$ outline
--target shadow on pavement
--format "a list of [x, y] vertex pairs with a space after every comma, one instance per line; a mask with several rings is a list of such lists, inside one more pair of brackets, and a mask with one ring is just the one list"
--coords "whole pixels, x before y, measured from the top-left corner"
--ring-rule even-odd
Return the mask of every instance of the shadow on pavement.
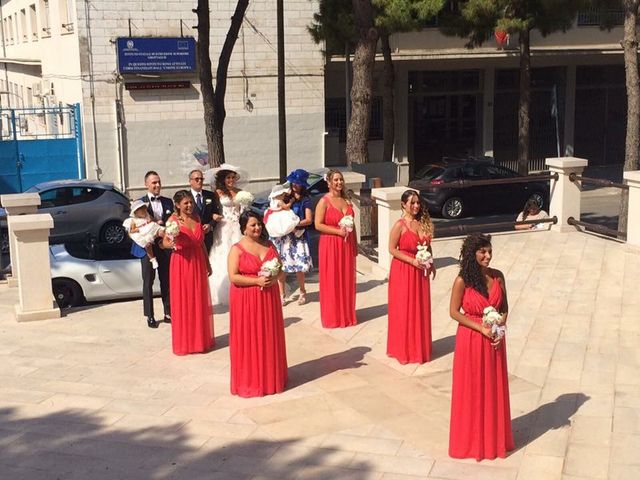
[[590, 397], [582, 392], [576, 393], [568, 393], [558, 396], [555, 401], [547, 403], [528, 413], [516, 418], [512, 421], [512, 426], [516, 448], [514, 452], [530, 444], [550, 430], [554, 430], [570, 426], [572, 417]]
[[[188, 422], [181, 420], [159, 427], [130, 427], [124, 422], [108, 425], [99, 413], [87, 413], [76, 410], [67, 410], [30, 418], [20, 418], [18, 411], [12, 408], [2, 408], [0, 412], [3, 446], [0, 452], [0, 462], [4, 478], [37, 480], [54, 479], [184, 479], [221, 479], [248, 480], [258, 475], [276, 479], [305, 478], [345, 478], [363, 480], [370, 477], [371, 465], [364, 461], [336, 461], [334, 450], [310, 447], [298, 448], [299, 439], [276, 441], [258, 439], [233, 441], [221, 445], [220, 438], [214, 438], [212, 443], [202, 443], [202, 436], [190, 435], [183, 427]], [[199, 421], [194, 419], [189, 422], [196, 425]]]
[[355, 347], [345, 351], [328, 355], [308, 361], [289, 367], [288, 376], [287, 391], [340, 370], [353, 369], [366, 365], [363, 361], [366, 354], [372, 350], [368, 347]]
[[388, 312], [388, 306], [386, 303], [380, 305], [360, 308], [356, 310], [357, 323], [360, 324], [367, 322], [380, 317], [386, 316]]
[[453, 353], [455, 345], [455, 335], [451, 335], [446, 337], [438, 339], [432, 342], [432, 354], [431, 361], [438, 359], [447, 355]]

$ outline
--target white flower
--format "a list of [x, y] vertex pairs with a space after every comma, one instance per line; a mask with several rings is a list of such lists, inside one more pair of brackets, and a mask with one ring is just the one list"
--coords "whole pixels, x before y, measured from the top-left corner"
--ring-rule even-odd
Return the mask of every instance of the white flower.
[[212, 203], [212, 199], [206, 199], [205, 202], [205, 204], [210, 204]]
[[264, 262], [261, 267], [259, 272], [259, 276], [266, 277], [272, 277], [278, 275], [281, 269], [281, 265], [277, 257], [272, 259]]
[[238, 192], [235, 197], [235, 201], [239, 204], [246, 207], [252, 204], [254, 200], [254, 196], [249, 192], [243, 190]]
[[422, 264], [427, 264], [433, 262], [432, 254], [428, 251], [428, 245], [424, 244], [419, 244], [417, 247], [417, 252], [415, 258]]
[[180, 230], [179, 224], [175, 221], [174, 221], [169, 220], [166, 224], [165, 228], [165, 232], [169, 237], [170, 238], [174, 238], [179, 234]]
[[339, 222], [339, 226], [348, 232], [352, 232], [354, 228], [354, 217], [350, 215], [346, 215], [342, 217], [342, 218]]
[[483, 325], [491, 328], [491, 332], [493, 336], [501, 338], [505, 336], [506, 330], [506, 326], [502, 324], [503, 316], [492, 306], [488, 306], [483, 311]]

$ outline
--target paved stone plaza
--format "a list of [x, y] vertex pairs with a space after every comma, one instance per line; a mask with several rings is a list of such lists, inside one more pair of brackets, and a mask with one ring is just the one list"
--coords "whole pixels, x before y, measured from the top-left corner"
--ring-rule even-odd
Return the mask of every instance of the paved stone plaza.
[[191, 479], [235, 480], [334, 479], [364, 480], [457, 479], [525, 480], [640, 479], [640, 252], [617, 242], [582, 233], [534, 232], [494, 236], [494, 265], [506, 274], [510, 305], [508, 345], [512, 414], [517, 449], [508, 458], [494, 461], [454, 461], [447, 456], [452, 357], [456, 324], [448, 315], [449, 294], [461, 240], [444, 240], [433, 243], [439, 271], [432, 287], [434, 361], [421, 366], [402, 366], [385, 357], [387, 284], [375, 277], [367, 260], [359, 258], [357, 327], [340, 330], [321, 329], [316, 278], [312, 277], [308, 305], [288, 304], [285, 309], [290, 382], [285, 393], [253, 400], [230, 396], [229, 390], [228, 312], [215, 313], [216, 350], [209, 354], [180, 357], [172, 355], [169, 324], [151, 331], [142, 317], [141, 301], [119, 302], [67, 311], [62, 319], [19, 324], [12, 318], [18, 290], [0, 285], [0, 474], [1, 479]]

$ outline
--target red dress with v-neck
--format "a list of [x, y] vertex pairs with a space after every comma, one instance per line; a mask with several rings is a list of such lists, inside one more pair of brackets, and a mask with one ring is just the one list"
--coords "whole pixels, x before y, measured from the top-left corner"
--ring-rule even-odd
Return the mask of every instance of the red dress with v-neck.
[[171, 256], [170, 267], [170, 279], [171, 285], [170, 296], [172, 324], [172, 340], [173, 352], [177, 355], [184, 355], [192, 353], [202, 353], [211, 350], [213, 346], [213, 313], [209, 288], [207, 269], [207, 261], [203, 247], [204, 237], [202, 226], [198, 223], [193, 231], [184, 225], [180, 225], [180, 233], [175, 239], [176, 247]]
[[[506, 456], [514, 447], [511, 423], [506, 348], [504, 340], [496, 350], [492, 345], [490, 340], [474, 330], [459, 324], [456, 336], [453, 369], [452, 399], [450, 425], [449, 456], [457, 458], [493, 459]], [[498, 280], [494, 279], [487, 298], [474, 289], [466, 286], [463, 296], [462, 305], [465, 315], [477, 323], [481, 323], [484, 308], [492, 306], [499, 311], [503, 301], [503, 291]]]
[[[231, 393], [243, 397], [254, 397], [283, 392], [288, 376], [283, 315], [281, 302], [277, 283], [261, 290], [259, 286], [237, 286], [232, 283], [230, 287], [230, 334]], [[239, 266], [239, 273], [246, 276], [257, 276], [264, 262], [279, 257], [272, 244], [263, 260], [247, 251], [237, 242], [234, 247], [240, 249]]]
[[[401, 364], [429, 362], [431, 356], [432, 343], [431, 334], [431, 317], [430, 284], [429, 276], [425, 275], [424, 271], [394, 257], [391, 262], [388, 289], [388, 324], [387, 355], [396, 358]], [[426, 236], [421, 237], [415, 232], [409, 229], [404, 220], [399, 220], [404, 226], [398, 242], [398, 250], [412, 258], [416, 256], [418, 244], [430, 244], [430, 237]]]
[[[345, 238], [337, 235], [327, 234], [321, 234], [319, 241], [319, 278], [321, 322], [324, 328], [338, 328], [352, 326], [357, 324], [355, 309], [356, 283], [356, 234], [354, 230]], [[349, 205], [345, 213], [334, 207], [326, 196], [321, 200], [327, 203], [324, 219], [324, 223], [329, 226], [339, 228], [339, 222], [346, 215], [354, 215], [353, 207]]]

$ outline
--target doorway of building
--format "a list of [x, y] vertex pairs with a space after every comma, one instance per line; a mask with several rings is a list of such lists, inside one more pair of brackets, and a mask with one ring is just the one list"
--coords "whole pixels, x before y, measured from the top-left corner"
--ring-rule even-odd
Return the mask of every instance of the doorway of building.
[[481, 147], [482, 125], [481, 126], [482, 110], [481, 77], [479, 71], [448, 71], [446, 72], [411, 72], [409, 76], [410, 114], [412, 137], [410, 141], [412, 157], [411, 162], [412, 172], [417, 171], [427, 164], [440, 162], [445, 157], [464, 157], [476, 154]]

